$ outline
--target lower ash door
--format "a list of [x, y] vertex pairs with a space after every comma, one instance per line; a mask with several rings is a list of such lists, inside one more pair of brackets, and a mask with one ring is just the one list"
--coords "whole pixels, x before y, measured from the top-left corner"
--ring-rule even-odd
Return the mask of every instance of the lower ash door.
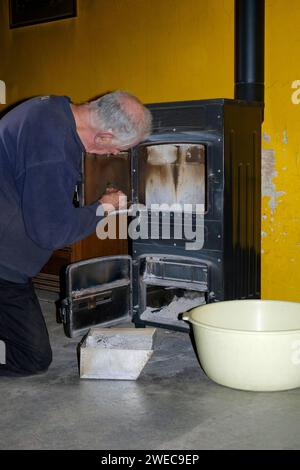
[[66, 287], [67, 297], [62, 301], [61, 311], [65, 332], [67, 336], [72, 337], [85, 333], [90, 328], [96, 326], [109, 326], [122, 321], [131, 316], [131, 282], [132, 262], [130, 256], [121, 256], [96, 258], [75, 263], [68, 266], [66, 272]]

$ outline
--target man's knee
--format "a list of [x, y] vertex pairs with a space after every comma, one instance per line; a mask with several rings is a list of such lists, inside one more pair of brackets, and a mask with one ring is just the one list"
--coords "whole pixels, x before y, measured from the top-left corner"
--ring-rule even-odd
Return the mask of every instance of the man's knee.
[[46, 372], [50, 365], [52, 361], [52, 352], [50, 346], [42, 350], [28, 351], [14, 351], [14, 354], [9, 354], [8, 361], [5, 363], [0, 365], [0, 376], [9, 376], [24, 377], [39, 374]]
[[17, 375], [26, 376], [46, 372], [50, 365], [52, 361], [52, 351], [50, 345], [45, 345], [45, 347], [34, 350], [27, 350], [20, 354], [20, 352], [16, 354], [13, 361], [11, 361], [11, 364], [7, 364], [8, 368]]
[[52, 361], [52, 351], [50, 346], [41, 350], [35, 351], [31, 356], [31, 360], [28, 364], [27, 366], [28, 372], [33, 374], [36, 373], [46, 372], [50, 365]]

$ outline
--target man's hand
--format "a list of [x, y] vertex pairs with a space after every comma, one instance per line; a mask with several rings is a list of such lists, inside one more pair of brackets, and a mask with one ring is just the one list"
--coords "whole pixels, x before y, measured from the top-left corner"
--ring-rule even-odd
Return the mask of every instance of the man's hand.
[[127, 208], [127, 197], [122, 191], [117, 189], [118, 188], [112, 188], [108, 187], [106, 190], [105, 194], [99, 199], [99, 203], [102, 204], [104, 211], [108, 212], [109, 213], [116, 210], [125, 209]]

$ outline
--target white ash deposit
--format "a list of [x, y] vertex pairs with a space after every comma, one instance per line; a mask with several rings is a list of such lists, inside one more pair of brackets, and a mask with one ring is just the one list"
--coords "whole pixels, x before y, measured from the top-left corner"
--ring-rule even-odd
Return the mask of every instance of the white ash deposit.
[[151, 345], [152, 339], [151, 337], [146, 337], [142, 334], [137, 334], [135, 330], [133, 330], [133, 335], [127, 332], [123, 334], [103, 333], [99, 334], [95, 334], [87, 337], [86, 347], [93, 347], [107, 349], [137, 350], [150, 349]]
[[179, 297], [175, 295], [171, 303], [159, 309], [153, 307], [149, 307], [142, 313], [141, 318], [142, 320], [157, 321], [163, 323], [173, 323], [178, 324], [178, 322], [186, 323], [182, 320], [178, 319], [179, 315], [191, 309], [206, 303], [204, 294], [201, 294], [193, 292], [187, 292], [184, 297]]

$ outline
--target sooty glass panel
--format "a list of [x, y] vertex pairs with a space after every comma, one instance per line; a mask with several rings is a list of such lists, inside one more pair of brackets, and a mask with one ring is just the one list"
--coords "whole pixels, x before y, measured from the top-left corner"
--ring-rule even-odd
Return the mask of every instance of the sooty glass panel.
[[177, 204], [181, 207], [185, 204], [189, 204], [202, 206], [205, 211], [206, 190], [205, 177], [205, 146], [201, 144], [160, 144], [147, 146], [139, 148], [138, 159], [138, 186], [139, 202], [150, 208], [152, 204], [159, 205], [166, 204], [170, 206]]

